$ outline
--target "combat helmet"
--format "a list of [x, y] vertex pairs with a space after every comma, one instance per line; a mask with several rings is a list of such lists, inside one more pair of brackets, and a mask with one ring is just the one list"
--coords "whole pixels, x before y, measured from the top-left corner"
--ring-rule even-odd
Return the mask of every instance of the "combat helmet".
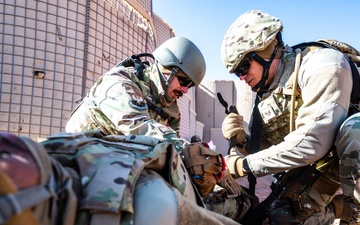
[[[224, 64], [229, 73], [234, 73], [234, 71], [247, 54], [256, 52], [259, 58], [269, 58], [279, 57], [278, 46], [282, 46], [281, 33], [283, 26], [279, 19], [259, 10], [253, 10], [241, 15], [229, 28], [224, 37], [221, 48], [221, 57]], [[267, 66], [271, 67], [270, 64], [263, 60], [263, 63], [259, 62], [264, 67], [263, 78], [268, 75], [264, 74]], [[270, 53], [268, 57], [260, 54], [265, 52]], [[266, 82], [267, 76], [265, 80]]]
[[[201, 82], [204, 77], [206, 69], [206, 66], [204, 58], [201, 52], [197, 46], [192, 42], [188, 39], [184, 37], [174, 37], [169, 39], [159, 46], [153, 53], [153, 55], [160, 64], [165, 67], [175, 67], [181, 69], [197, 87]], [[168, 82], [171, 82], [174, 74], [168, 78]]]

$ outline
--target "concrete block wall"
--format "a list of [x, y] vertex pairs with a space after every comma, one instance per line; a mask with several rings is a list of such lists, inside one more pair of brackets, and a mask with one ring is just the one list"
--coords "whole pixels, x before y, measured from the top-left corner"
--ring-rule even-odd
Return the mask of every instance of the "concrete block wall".
[[[0, 5], [0, 130], [30, 137], [35, 139], [63, 131], [68, 118], [77, 104], [97, 79], [101, 75], [117, 63], [129, 55], [145, 52], [152, 52], [156, 47], [169, 38], [175, 35], [171, 27], [152, 11], [151, 0], [115, 0], [93, 1], [89, 0], [69, 1], [52, 0], [42, 1], [3, 0]], [[219, 129], [225, 116], [225, 109], [219, 102], [217, 98], [217, 92], [221, 93], [229, 105], [236, 103], [239, 111], [248, 120], [250, 114], [247, 106], [243, 105], [243, 96], [247, 102], [252, 98], [248, 89], [243, 89], [244, 82], [222, 81], [207, 81], [202, 83], [200, 87], [190, 89], [189, 93], [179, 99], [180, 110], [182, 117], [180, 132], [181, 136], [189, 141], [192, 135], [197, 134], [205, 141], [213, 140], [215, 145], [223, 145], [222, 135]]]
[[59, 132], [66, 122], [66, 118], [75, 105], [76, 97], [81, 95], [82, 80], [76, 79], [76, 75], [82, 74], [83, 62], [84, 36], [85, 2], [57, 1], [51, 1], [47, 3], [36, 1], [18, 1], [6, 1], [0, 3], [0, 30], [0, 71], [1, 75], [0, 80], [1, 87], [0, 98], [0, 131], [7, 131], [32, 137], [38, 137], [44, 134]]

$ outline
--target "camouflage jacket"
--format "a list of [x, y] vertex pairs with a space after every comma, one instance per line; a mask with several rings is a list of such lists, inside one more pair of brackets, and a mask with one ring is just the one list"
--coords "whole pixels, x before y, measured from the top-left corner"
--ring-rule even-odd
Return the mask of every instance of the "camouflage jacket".
[[[66, 127], [66, 132], [81, 132], [85, 130], [93, 130], [97, 129], [109, 134], [116, 134], [125, 135], [132, 134], [149, 135], [149, 130], [141, 124], [152, 118], [163, 125], [169, 126], [178, 133], [180, 124], [180, 114], [176, 99], [170, 101], [166, 100], [165, 91], [162, 86], [159, 73], [156, 66], [154, 64], [144, 70], [144, 78], [140, 81], [136, 75], [136, 71], [134, 67], [115, 67], [99, 78], [92, 87], [87, 95], [73, 112], [70, 117]], [[162, 111], [169, 117], [164, 118], [157, 112]], [[149, 103], [155, 107], [148, 107]]]

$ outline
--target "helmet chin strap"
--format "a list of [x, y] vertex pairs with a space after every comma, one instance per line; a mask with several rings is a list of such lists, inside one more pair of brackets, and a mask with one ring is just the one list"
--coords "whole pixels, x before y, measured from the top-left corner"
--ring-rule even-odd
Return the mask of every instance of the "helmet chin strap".
[[[267, 90], [269, 88], [267, 87], [266, 86], [266, 82], [268, 78], [269, 74], [269, 66], [264, 63], [264, 64], [256, 60], [257, 61], [263, 66], [262, 78], [261, 79], [251, 90], [255, 92], [263, 92]], [[257, 55], [255, 56], [259, 57], [262, 60], [264, 60]], [[266, 62], [265, 59], [264, 61]], [[271, 62], [270, 60], [269, 62]], [[271, 66], [271, 63], [270, 64]]]
[[254, 52], [252, 58], [256, 61], [261, 64], [263, 68], [262, 77], [260, 81], [252, 88], [252, 91], [257, 92], [263, 92], [267, 91], [269, 86], [266, 85], [266, 82], [269, 76], [269, 73], [270, 67], [276, 55], [278, 48], [279, 45], [276, 45], [274, 50], [269, 61], [267, 61], [265, 60], [255, 53]]
[[168, 78], [165, 76], [159, 68], [157, 64], [158, 62], [156, 64], [157, 69], [159, 73], [162, 84], [165, 92], [161, 98], [162, 99], [167, 101], [165, 102], [173, 102], [174, 100], [168, 94], [168, 88], [170, 85], [177, 72], [179, 71], [179, 68], [177, 67], [172, 67], [169, 74]]
[[156, 66], [160, 75], [161, 80], [166, 87], [169, 87], [174, 77], [179, 70], [179, 68], [177, 67], [172, 67], [170, 71], [170, 73], [168, 77], [168, 78], [165, 76], [159, 68], [157, 64], [158, 63], [157, 61]]
[[170, 84], [178, 71], [179, 71], [179, 68], [177, 67], [172, 67], [170, 71], [169, 77], [166, 81], [165, 84], [167, 87], [171, 85]]

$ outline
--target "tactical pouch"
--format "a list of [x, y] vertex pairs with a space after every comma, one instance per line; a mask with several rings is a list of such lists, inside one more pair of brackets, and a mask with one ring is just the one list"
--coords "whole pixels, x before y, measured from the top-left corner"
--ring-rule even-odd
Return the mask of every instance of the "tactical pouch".
[[61, 133], [48, 137], [47, 141], [42, 142], [52, 157], [58, 160], [64, 166], [70, 167], [79, 172], [82, 188], [82, 195], [79, 202], [79, 208], [77, 216], [77, 224], [88, 224], [86, 221], [90, 220], [92, 225], [113, 224], [129, 224], [133, 222], [133, 195], [137, 180], [143, 170], [151, 170], [162, 176], [171, 186], [177, 189], [179, 193], [189, 198], [193, 197], [195, 203], [195, 196], [191, 182], [180, 157], [171, 144], [167, 142], [160, 142], [159, 139], [153, 137], [140, 135], [130, 135], [126, 136], [114, 135], [110, 135], [104, 136], [100, 131], [87, 131], [80, 133]]
[[[315, 211], [321, 210], [321, 208], [326, 206], [329, 202], [322, 202], [327, 199], [331, 200], [332, 196], [334, 196], [340, 185], [336, 182], [331, 180], [324, 175], [316, 169], [315, 165], [305, 167], [302, 173], [300, 173], [298, 177], [292, 177], [291, 175], [292, 171], [287, 172], [292, 181], [289, 182], [280, 198], [289, 200], [292, 215], [301, 218], [307, 218]], [[289, 177], [284, 176], [283, 180], [287, 178]]]
[[226, 168], [224, 159], [221, 154], [217, 152], [203, 146], [197, 143], [193, 143], [186, 148], [182, 153], [183, 160], [186, 167], [191, 177], [201, 196], [204, 197], [211, 193], [214, 188], [216, 184], [218, 179], [220, 179], [222, 175], [222, 171]]

